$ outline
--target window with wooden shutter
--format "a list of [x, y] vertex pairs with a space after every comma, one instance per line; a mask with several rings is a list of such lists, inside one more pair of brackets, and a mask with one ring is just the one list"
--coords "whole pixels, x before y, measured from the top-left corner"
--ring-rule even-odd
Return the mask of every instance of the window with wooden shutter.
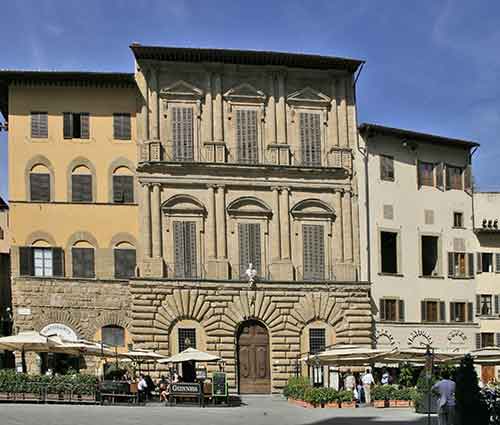
[[113, 347], [125, 347], [125, 331], [123, 327], [112, 325], [101, 327], [102, 339], [103, 344]]
[[467, 255], [468, 259], [468, 263], [467, 274], [469, 277], [473, 277], [474, 275], [474, 254], [472, 253], [468, 253]]
[[381, 180], [388, 181], [394, 181], [395, 179], [394, 166], [394, 159], [392, 156], [384, 155], [380, 155], [380, 176]]
[[134, 277], [135, 273], [136, 261], [136, 250], [132, 249], [124, 249], [114, 248], [114, 255], [115, 277], [119, 279]]
[[239, 250], [239, 259], [240, 265], [239, 270], [240, 274], [240, 278], [247, 278], [245, 273], [248, 268], [250, 263], [257, 272], [257, 276], [261, 276], [262, 271], [261, 266], [261, 229], [259, 223], [239, 223], [238, 226]]
[[480, 349], [482, 348], [481, 343], [482, 342], [481, 333], [476, 333], [476, 349]]
[[53, 260], [52, 268], [53, 276], [57, 276], [60, 277], [64, 276], [64, 252], [62, 248], [58, 247], [54, 247], [53, 249], [52, 247], [52, 262]]
[[48, 138], [48, 116], [47, 112], [31, 112], [31, 138]]
[[500, 295], [495, 295], [494, 298], [494, 314], [496, 315], [500, 314]]
[[441, 301], [440, 303], [439, 301], [439, 321], [444, 322], [446, 321], [446, 317], [445, 302]]
[[118, 203], [134, 203], [134, 183], [133, 176], [121, 175], [113, 175], [113, 202]]
[[325, 277], [325, 258], [324, 235], [324, 226], [322, 225], [303, 224], [302, 228], [303, 232], [303, 256], [304, 280], [323, 280]]
[[32, 276], [34, 275], [33, 252], [32, 247], [19, 247], [19, 261], [20, 269], [19, 271], [21, 276]]
[[74, 138], [79, 139], [89, 139], [90, 127], [89, 113], [85, 112], [80, 113], [64, 112], [63, 115], [63, 135], [64, 139], [70, 139]]
[[73, 118], [72, 113], [68, 112], [64, 112], [63, 115], [63, 135], [64, 139], [69, 139], [73, 138]]
[[47, 202], [50, 201], [50, 174], [40, 173], [31, 173], [29, 177], [30, 177], [30, 200], [33, 201]]
[[464, 170], [464, 190], [471, 195], [473, 188], [471, 165], [467, 165]]
[[440, 190], [444, 190], [444, 163], [440, 163], [436, 165], [435, 173], [436, 177], [436, 187]]
[[450, 322], [464, 322], [467, 320], [466, 303], [464, 302], [452, 302], [449, 304], [450, 312]]
[[174, 235], [174, 255], [175, 259], [174, 270], [175, 277], [182, 278], [194, 278], [198, 277], [197, 272], [196, 232], [196, 222], [180, 221], [176, 221], [173, 223]]
[[113, 113], [113, 138], [117, 140], [131, 140], [131, 117], [130, 113]]
[[446, 177], [447, 175], [446, 189], [449, 190], [454, 189], [461, 190], [463, 189], [462, 180], [462, 168], [448, 165], [446, 167]]
[[90, 126], [89, 113], [80, 113], [80, 138], [83, 139], [89, 139], [90, 130]]
[[426, 301], [421, 301], [421, 321], [423, 322], [427, 321]]
[[92, 202], [92, 175], [84, 174], [72, 174], [72, 202]]
[[309, 113], [301, 112], [299, 116], [301, 151], [301, 162], [303, 166], [321, 166], [321, 117], [319, 113]]
[[432, 301], [421, 301], [421, 309], [422, 321], [431, 322], [446, 321], [445, 314], [444, 302]]
[[500, 273], [500, 253], [496, 253], [495, 256], [495, 271], [496, 273]]
[[468, 302], [467, 305], [467, 321], [469, 322], [473, 322], [474, 320], [474, 313], [473, 304], [472, 302]]
[[20, 247], [19, 250], [20, 275], [25, 276], [37, 276], [41, 277], [64, 276], [64, 258], [63, 249], [56, 247], [52, 248], [40, 247]]
[[480, 295], [476, 295], [476, 316], [480, 316], [481, 314], [481, 297]]
[[173, 151], [174, 160], [179, 161], [190, 161], [194, 160], [194, 143], [193, 120], [193, 109], [189, 107], [172, 107], [171, 111], [172, 115], [172, 129]]
[[90, 278], [95, 278], [95, 267], [94, 248], [82, 248], [72, 247], [72, 255], [73, 277]]
[[399, 321], [404, 322], [405, 320], [405, 311], [404, 300], [399, 300], [398, 304], [398, 315]]
[[386, 307], [385, 301], [387, 300], [383, 299], [380, 299], [379, 304], [380, 304], [379, 311], [379, 316], [381, 321], [387, 320], [386, 319], [387, 316], [386, 313], [385, 305]]
[[236, 134], [237, 156], [238, 163], [249, 163], [253, 164], [258, 163], [258, 138], [257, 115], [257, 111], [254, 109], [237, 109], [236, 114]]
[[434, 164], [427, 162], [418, 161], [418, 177], [419, 181], [418, 182], [419, 186], [434, 186]]

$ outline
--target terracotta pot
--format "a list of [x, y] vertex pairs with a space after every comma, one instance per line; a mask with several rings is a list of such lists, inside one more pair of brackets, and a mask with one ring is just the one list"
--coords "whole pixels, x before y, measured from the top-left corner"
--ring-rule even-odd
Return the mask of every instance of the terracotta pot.
[[340, 405], [341, 408], [355, 408], [356, 406], [356, 402], [354, 401], [350, 402], [341, 402]]
[[332, 403], [327, 403], [323, 406], [326, 408], [338, 408], [340, 407], [338, 402], [330, 402]]
[[9, 394], [5, 392], [0, 392], [0, 400], [7, 400], [9, 398]]
[[398, 407], [397, 402], [399, 401], [395, 400], [389, 400], [389, 407]]
[[288, 402], [291, 404], [293, 404], [297, 406], [306, 408], [310, 407], [314, 407], [309, 403], [302, 400], [298, 400], [290, 398], [289, 397]]
[[410, 407], [410, 401], [408, 400], [396, 400], [396, 406], [399, 407]]
[[373, 406], [377, 408], [385, 408], [385, 400], [373, 400]]

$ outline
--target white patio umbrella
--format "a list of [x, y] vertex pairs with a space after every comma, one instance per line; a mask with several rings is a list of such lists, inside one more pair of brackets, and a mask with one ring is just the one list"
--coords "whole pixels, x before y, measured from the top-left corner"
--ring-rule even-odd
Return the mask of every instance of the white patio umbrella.
[[353, 345], [338, 345], [316, 354], [309, 354], [301, 358], [306, 362], [316, 362], [322, 365], [348, 366], [367, 365], [376, 361], [380, 358], [393, 352], [389, 350], [377, 349]]
[[[487, 365], [500, 365], [500, 347], [490, 346], [488, 347], [484, 347], [480, 349], [473, 350], [469, 353], [473, 359], [475, 364], [482, 365], [482, 364]], [[463, 358], [465, 354], [456, 355], [455, 360], [458, 362]]]
[[61, 337], [50, 337], [58, 343], [57, 348], [58, 352], [63, 352], [67, 354], [80, 355], [90, 355], [103, 357], [107, 357], [114, 356], [115, 352], [110, 348], [106, 346], [102, 345], [98, 343], [85, 340], [69, 341], [59, 338]]
[[[421, 348], [407, 348], [399, 349], [392, 353], [389, 353], [376, 361], [382, 363], [392, 363], [405, 362], [417, 364], [423, 364], [426, 362], [427, 354], [427, 350], [426, 346]], [[434, 349], [433, 351], [434, 363], [441, 363], [453, 361], [460, 354], [456, 352]]]
[[221, 360], [220, 356], [213, 355], [190, 347], [179, 353], [174, 355], [170, 357], [159, 360], [158, 363], [181, 363], [186, 361], [205, 362], [213, 362]]

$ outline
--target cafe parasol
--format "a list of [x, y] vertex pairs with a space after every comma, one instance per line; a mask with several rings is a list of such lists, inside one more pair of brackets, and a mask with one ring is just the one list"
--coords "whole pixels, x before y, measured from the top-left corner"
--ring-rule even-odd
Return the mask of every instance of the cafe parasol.
[[158, 363], [180, 363], [192, 361], [197, 362], [214, 362], [222, 360], [219, 356], [213, 355], [190, 347], [179, 353], [174, 355], [170, 357], [159, 360]]

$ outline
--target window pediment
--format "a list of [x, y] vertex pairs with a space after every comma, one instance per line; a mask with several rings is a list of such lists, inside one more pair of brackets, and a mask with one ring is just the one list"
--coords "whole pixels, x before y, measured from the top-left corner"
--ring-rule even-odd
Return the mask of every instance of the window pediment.
[[292, 208], [290, 212], [294, 218], [302, 218], [306, 217], [323, 218], [334, 219], [336, 215], [334, 209], [325, 202], [318, 199], [307, 199], [299, 202]]
[[174, 195], [165, 202], [162, 206], [163, 212], [169, 215], [206, 215], [206, 210], [203, 204], [195, 198], [189, 195]]
[[329, 105], [331, 101], [330, 97], [310, 87], [306, 87], [302, 89], [293, 93], [287, 97], [287, 101], [292, 104], [298, 104], [296, 105], [305, 104], [318, 106], [325, 107]]
[[230, 216], [265, 216], [269, 217], [273, 215], [271, 208], [266, 204], [262, 201], [256, 198], [252, 197], [241, 197], [231, 202], [227, 207], [227, 211]]
[[233, 102], [250, 103], [264, 103], [266, 97], [263, 91], [258, 90], [249, 83], [243, 83], [229, 90], [224, 94], [224, 98], [229, 101]]
[[197, 100], [201, 99], [203, 96], [203, 91], [199, 88], [183, 80], [179, 80], [173, 84], [160, 90], [160, 96], [167, 99]]

